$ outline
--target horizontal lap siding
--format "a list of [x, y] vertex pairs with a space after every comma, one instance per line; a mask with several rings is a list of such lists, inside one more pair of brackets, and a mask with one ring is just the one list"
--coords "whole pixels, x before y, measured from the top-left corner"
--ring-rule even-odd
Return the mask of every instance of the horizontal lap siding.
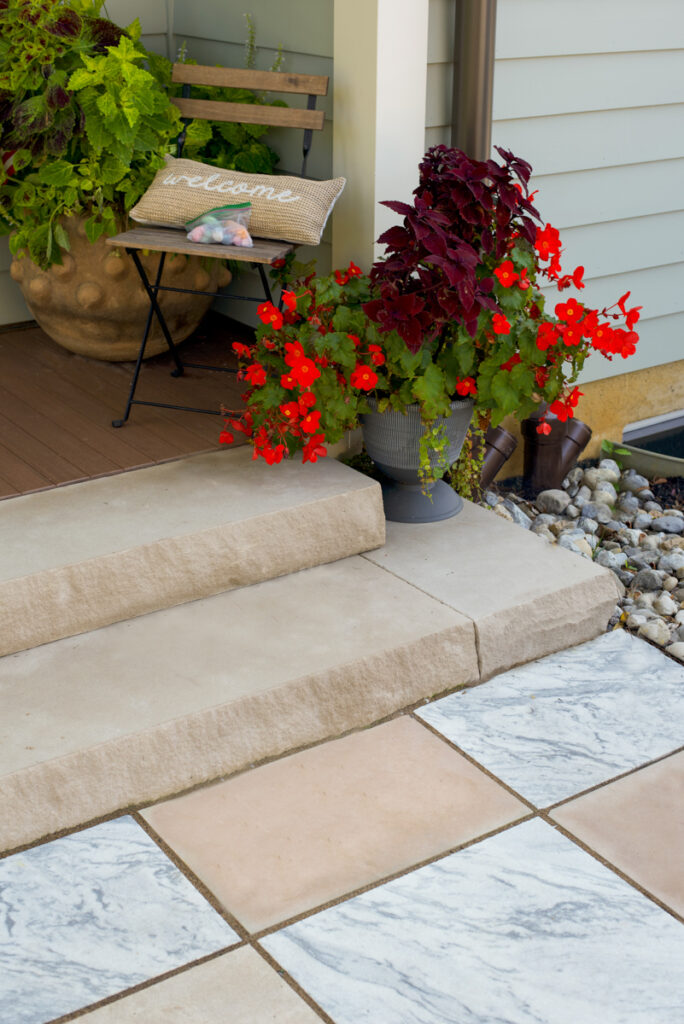
[[[532, 187], [539, 190], [538, 204], [544, 218], [562, 230], [566, 267], [584, 264], [587, 287], [581, 296], [601, 308], [631, 289], [633, 302], [643, 306], [638, 353], [625, 362], [590, 358], [581, 379], [586, 381], [684, 359], [684, 13], [681, 0], [575, 0], [498, 0], [492, 144], [501, 145], [530, 161], [534, 169]], [[454, 0], [430, 0], [430, 42], [427, 73], [426, 146], [450, 142]]]

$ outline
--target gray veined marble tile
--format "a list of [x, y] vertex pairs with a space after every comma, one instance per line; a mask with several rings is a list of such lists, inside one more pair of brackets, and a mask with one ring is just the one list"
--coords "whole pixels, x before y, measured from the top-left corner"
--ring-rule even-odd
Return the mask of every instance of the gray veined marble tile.
[[12, 856], [0, 862], [0, 1024], [42, 1024], [239, 941], [240, 939], [131, 817], [122, 817]]
[[261, 943], [338, 1024], [655, 1024], [681, 1024], [684, 1001], [684, 927], [546, 823], [536, 818], [266, 937]]
[[482, 765], [538, 807], [545, 807], [672, 751], [684, 744], [684, 668], [644, 641], [618, 629], [589, 642], [504, 673], [475, 688], [456, 693], [418, 710], [416, 714], [476, 759]]

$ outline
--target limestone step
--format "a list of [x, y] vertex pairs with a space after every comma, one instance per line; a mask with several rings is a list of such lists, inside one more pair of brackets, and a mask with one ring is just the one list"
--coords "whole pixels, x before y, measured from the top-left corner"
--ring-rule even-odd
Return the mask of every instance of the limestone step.
[[144, 469], [0, 501], [0, 655], [12, 653], [154, 611], [374, 549], [384, 542], [384, 521], [379, 484], [330, 458], [310, 466], [290, 461], [271, 467], [251, 459], [251, 450], [245, 447], [200, 455]]
[[423, 526], [389, 524], [384, 548], [155, 612], [0, 658], [0, 852], [131, 806], [141, 806], [272, 757], [366, 726], [424, 699], [595, 637], [605, 629], [620, 588], [612, 572], [544, 541], [468, 502], [457, 518]]
[[473, 621], [364, 558], [354, 557], [160, 611], [0, 658], [0, 850], [10, 849], [132, 805], [142, 805], [273, 756], [367, 725], [424, 698], [479, 678]]

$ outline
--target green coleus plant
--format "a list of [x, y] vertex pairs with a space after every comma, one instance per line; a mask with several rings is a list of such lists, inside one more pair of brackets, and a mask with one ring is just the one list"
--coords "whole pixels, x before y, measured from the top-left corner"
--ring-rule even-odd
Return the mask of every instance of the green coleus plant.
[[[61, 219], [75, 215], [84, 216], [87, 235], [91, 241], [125, 228], [128, 212], [148, 187], [181, 129], [180, 115], [170, 98], [177, 88], [171, 85], [171, 62], [143, 48], [137, 19], [124, 30], [100, 15], [103, 0], [0, 0], [0, 233], [11, 233], [10, 245], [14, 254], [25, 252], [42, 268], [61, 261], [61, 251], [70, 245]], [[188, 125], [186, 155], [236, 169], [263, 172], [272, 171], [278, 156], [258, 139], [269, 129], [262, 126], [223, 125], [194, 121]], [[229, 98], [243, 102], [265, 102], [258, 95], [244, 90]]]
[[127, 212], [149, 185], [180, 126], [179, 114], [156, 77], [145, 67], [146, 53], [139, 43], [140, 28], [137, 20], [125, 31], [98, 15], [101, 4], [80, 2], [5, 0], [0, 4], [0, 148], [3, 158], [0, 174], [0, 228], [12, 234], [10, 243], [13, 253], [27, 252], [34, 261], [44, 267], [61, 260], [60, 251], [69, 244], [60, 218], [77, 214], [86, 216], [86, 233], [91, 241], [122, 228]]

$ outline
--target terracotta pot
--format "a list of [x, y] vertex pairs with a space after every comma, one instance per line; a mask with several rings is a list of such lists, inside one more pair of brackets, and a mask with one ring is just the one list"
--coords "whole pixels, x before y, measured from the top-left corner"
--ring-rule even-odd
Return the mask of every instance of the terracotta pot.
[[[80, 355], [111, 361], [131, 360], [137, 357], [149, 305], [147, 297], [132, 259], [125, 251], [108, 246], [104, 237], [91, 244], [87, 239], [82, 218], [71, 217], [61, 221], [71, 242], [71, 252], [63, 254], [63, 263], [43, 271], [27, 257], [15, 258], [10, 267], [10, 275], [20, 286], [29, 309], [42, 329], [59, 344]], [[231, 274], [220, 260], [202, 260], [198, 257], [168, 256], [161, 283], [181, 288], [196, 288], [214, 291], [230, 282]], [[170, 292], [160, 292], [160, 304], [174, 341], [180, 343], [193, 332], [213, 301], [212, 297]], [[144, 355], [148, 357], [166, 351], [167, 346], [155, 317]], [[148, 276], [152, 275], [157, 266], [158, 254], [140, 254]]]

